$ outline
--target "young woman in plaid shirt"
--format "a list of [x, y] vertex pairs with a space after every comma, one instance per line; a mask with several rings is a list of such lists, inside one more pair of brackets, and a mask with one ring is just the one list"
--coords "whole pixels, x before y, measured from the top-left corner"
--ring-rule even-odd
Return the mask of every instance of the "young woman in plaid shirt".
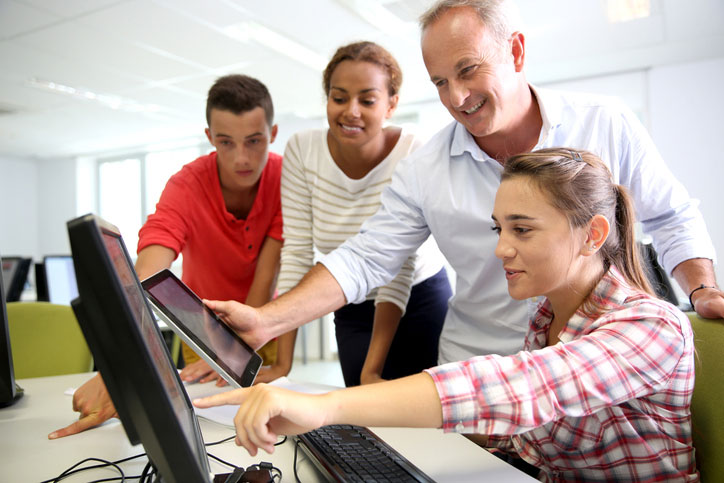
[[602, 161], [591, 153], [566, 149], [548, 149], [515, 156], [506, 162], [493, 213], [494, 229], [500, 236], [495, 255], [501, 259], [512, 298], [544, 297], [531, 321], [523, 352], [510, 356], [487, 355], [437, 367], [407, 378], [319, 395], [304, 395], [264, 385], [242, 389], [195, 401], [201, 407], [223, 404], [240, 404], [236, 440], [254, 456], [259, 447], [271, 453], [278, 434], [296, 434], [327, 424], [344, 423], [372, 426], [442, 427], [446, 431], [488, 435], [487, 445], [515, 454], [540, 470], [541, 481], [697, 481], [689, 409], [694, 383], [694, 341], [687, 317], [675, 307], [655, 297], [640, 264], [634, 238], [634, 209], [625, 189], [612, 183], [610, 173]]

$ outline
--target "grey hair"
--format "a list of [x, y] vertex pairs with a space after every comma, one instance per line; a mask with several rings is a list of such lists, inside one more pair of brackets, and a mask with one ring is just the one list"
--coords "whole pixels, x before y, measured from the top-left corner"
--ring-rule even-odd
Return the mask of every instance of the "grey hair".
[[520, 17], [517, 7], [510, 0], [439, 0], [420, 16], [419, 21], [422, 33], [442, 16], [446, 12], [451, 9], [465, 7], [472, 8], [486, 27], [490, 30], [496, 42], [501, 45], [510, 38], [513, 33], [520, 29]]

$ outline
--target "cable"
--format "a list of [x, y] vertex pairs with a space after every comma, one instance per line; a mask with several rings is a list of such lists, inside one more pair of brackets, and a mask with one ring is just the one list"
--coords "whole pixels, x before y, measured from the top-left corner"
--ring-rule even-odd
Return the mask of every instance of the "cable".
[[301, 483], [301, 481], [298, 475], [297, 468], [297, 459], [298, 449], [300, 444], [300, 440], [296, 440], [294, 451], [293, 467], [295, 479], [297, 483]]
[[[86, 458], [67, 469], [56, 478], [42, 482], [44, 483], [49, 482], [56, 483], [80, 471], [84, 471], [89, 469], [106, 467], [109, 466], [113, 466], [118, 471], [121, 476], [121, 482], [124, 482], [126, 477], [122, 469], [116, 463], [106, 460], [98, 458]], [[75, 470], [77, 467], [89, 461], [96, 461], [104, 464], [99, 465], [95, 465], [88, 467]]]
[[218, 441], [206, 443], [203, 444], [207, 447], [208, 447], [224, 443], [234, 439], [235, 437], [235, 435], [233, 435]]
[[219, 462], [234, 469], [238, 468], [240, 466], [235, 465], [224, 460], [212, 454], [207, 452], [207, 456], [214, 459]]

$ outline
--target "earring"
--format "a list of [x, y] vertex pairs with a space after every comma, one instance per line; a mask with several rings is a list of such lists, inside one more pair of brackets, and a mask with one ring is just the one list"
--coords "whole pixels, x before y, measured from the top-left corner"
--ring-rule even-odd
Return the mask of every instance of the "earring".
[[590, 248], [589, 246], [589, 251], [594, 251], [597, 247], [596, 243], [595, 245], [594, 243]]

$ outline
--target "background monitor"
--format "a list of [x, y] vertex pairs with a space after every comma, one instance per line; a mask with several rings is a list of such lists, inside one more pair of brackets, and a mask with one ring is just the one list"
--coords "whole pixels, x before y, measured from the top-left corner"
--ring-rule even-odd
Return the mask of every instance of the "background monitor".
[[195, 413], [155, 321], [122, 238], [117, 228], [92, 214], [69, 221], [68, 230], [75, 268], [79, 297], [71, 303], [95, 360], [131, 443], [142, 443], [151, 461], [159, 471], [164, 482], [196, 481], [212, 482], [208, 460]]
[[[47, 301], [55, 304], [70, 305], [71, 300], [78, 296], [77, 284], [72, 255], [49, 255], [44, 257], [42, 265], [42, 281], [39, 282], [44, 284], [45, 291], [47, 294]], [[39, 284], [36, 276], [36, 290]]]
[[6, 257], [2, 259], [2, 276], [5, 289], [4, 293], [6, 302], [12, 302], [19, 301], [27, 279], [28, 273], [32, 260], [31, 258], [15, 257]]
[[8, 406], [17, 400], [22, 394], [22, 389], [17, 386], [15, 382], [11, 347], [10, 342], [3, 281], [2, 277], [0, 277], [0, 407]]

